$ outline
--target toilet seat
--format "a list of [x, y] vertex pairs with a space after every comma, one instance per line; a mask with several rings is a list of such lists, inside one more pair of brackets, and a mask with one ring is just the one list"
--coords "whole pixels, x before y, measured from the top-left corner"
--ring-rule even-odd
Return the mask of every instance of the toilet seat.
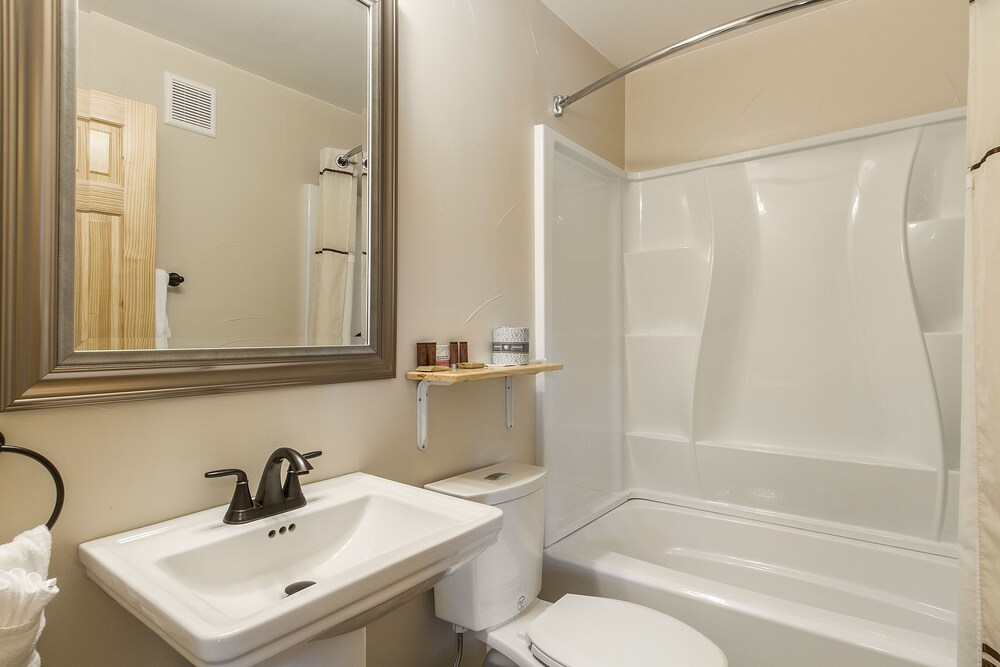
[[630, 667], [728, 667], [727, 659], [718, 647], [695, 629], [670, 616], [633, 603], [613, 599], [567, 594], [536, 617], [528, 626], [527, 639], [531, 652], [540, 663], [549, 667], [604, 667], [626, 664]]

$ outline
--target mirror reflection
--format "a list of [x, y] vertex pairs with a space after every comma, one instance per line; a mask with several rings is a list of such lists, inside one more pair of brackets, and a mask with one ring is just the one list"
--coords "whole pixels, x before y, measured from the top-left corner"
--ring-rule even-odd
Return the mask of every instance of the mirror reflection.
[[370, 134], [368, 6], [356, 0], [104, 0], [81, 0], [79, 13], [76, 188], [75, 349], [84, 350], [359, 345], [368, 343], [369, 304], [367, 147]]

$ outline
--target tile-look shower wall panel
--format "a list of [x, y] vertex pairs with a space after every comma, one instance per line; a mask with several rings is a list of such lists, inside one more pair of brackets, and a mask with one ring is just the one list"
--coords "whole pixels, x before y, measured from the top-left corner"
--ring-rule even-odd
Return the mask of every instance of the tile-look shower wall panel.
[[625, 279], [625, 334], [677, 333], [696, 336], [700, 334], [708, 288], [710, 249], [707, 245], [699, 247], [645, 251], [626, 254], [624, 259]]
[[938, 466], [941, 459], [940, 429], [932, 379], [913, 302], [903, 247], [903, 217], [907, 183], [919, 130], [906, 130], [756, 159], [708, 171], [715, 223], [715, 263], [696, 389], [695, 437], [699, 440], [785, 447], [830, 457], [876, 457]]
[[691, 438], [691, 423], [692, 391], [699, 339], [695, 336], [675, 335], [636, 336], [626, 336], [626, 432], [631, 433], [657, 434], [682, 439]]

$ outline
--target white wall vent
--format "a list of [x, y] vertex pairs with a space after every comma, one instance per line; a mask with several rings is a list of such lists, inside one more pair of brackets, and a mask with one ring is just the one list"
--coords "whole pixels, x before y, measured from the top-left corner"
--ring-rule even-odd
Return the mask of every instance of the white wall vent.
[[165, 124], [212, 137], [216, 137], [216, 93], [215, 89], [165, 71], [164, 78], [165, 89], [164, 96], [164, 120]]

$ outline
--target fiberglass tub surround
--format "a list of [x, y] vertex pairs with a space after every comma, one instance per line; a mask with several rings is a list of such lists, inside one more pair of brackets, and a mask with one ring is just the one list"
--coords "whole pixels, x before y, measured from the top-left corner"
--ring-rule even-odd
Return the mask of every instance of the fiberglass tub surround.
[[541, 356], [564, 360], [567, 370], [542, 379], [539, 461], [549, 469], [544, 599], [571, 592], [619, 597], [671, 614], [719, 643], [735, 667], [779, 667], [809, 663], [881, 667], [954, 665], [964, 206], [964, 113], [956, 110], [641, 174], [627, 174], [546, 128], [536, 130], [538, 203], [536, 323]]
[[[964, 124], [955, 121], [947, 128], [915, 128], [702, 170], [684, 194], [708, 204], [711, 250], [693, 240], [683, 253], [712, 258], [712, 263], [678, 267], [673, 286], [692, 285], [691, 300], [702, 295], [703, 323], [695, 317], [665, 329], [639, 314], [627, 338], [630, 449], [634, 485], [674, 492], [646, 474], [643, 455], [651, 437], [660, 446], [688, 451], [680, 472], [705, 499], [936, 540], [941, 539], [946, 458], [957, 468], [958, 423], [945, 435], [931, 361], [940, 352], [939, 364], [956, 373], [960, 366], [960, 313], [942, 313], [954, 305], [929, 293], [935, 278], [958, 286], [961, 305], [962, 244], [931, 245], [923, 233], [926, 278], [918, 282], [910, 274], [907, 230], [928, 224], [917, 211], [962, 234], [963, 183], [917, 182], [911, 190], [911, 172], [933, 171], [926, 161], [941, 162], [948, 140], [961, 147]], [[631, 397], [676, 396], [684, 409], [663, 419], [654, 407]], [[950, 326], [952, 347], [925, 345], [926, 325]], [[641, 228], [657, 224], [653, 213], [640, 220], [636, 256], [658, 251], [660, 238], [646, 244]], [[649, 377], [650, 359], [669, 359], [684, 375]], [[629, 295], [667, 284], [638, 277], [626, 282]], [[957, 386], [945, 387], [943, 408], [958, 400]], [[667, 177], [641, 183], [642, 190], [672, 185]], [[917, 316], [923, 305], [927, 321]]]
[[[556, 174], [549, 178], [542, 263], [546, 271], [541, 297], [545, 355], [566, 360], [567, 372], [546, 380], [542, 453], [553, 480], [549, 543], [571, 529], [585, 506], [611, 505], [626, 491], [770, 517], [779, 515], [811, 527], [950, 553], [956, 535], [959, 429], [964, 190], [964, 117], [950, 112], [643, 174], [601, 174], [558, 141], [548, 156]], [[612, 191], [622, 187], [620, 265], [615, 262], [614, 247], [596, 236], [618, 223], [613, 214], [580, 204], [594, 190]], [[619, 345], [624, 346], [624, 373], [598, 359], [602, 382], [581, 383], [571, 372], [596, 354], [613, 358]], [[591, 296], [598, 312], [623, 308], [621, 331], [601, 331], [592, 310], [576, 308]], [[583, 274], [598, 263], [620, 272], [624, 284], [591, 285]], [[594, 454], [586, 461], [568, 462], [573, 438]], [[567, 250], [559, 240], [573, 232], [577, 247]], [[617, 393], [624, 392], [623, 414], [616, 416]]]

